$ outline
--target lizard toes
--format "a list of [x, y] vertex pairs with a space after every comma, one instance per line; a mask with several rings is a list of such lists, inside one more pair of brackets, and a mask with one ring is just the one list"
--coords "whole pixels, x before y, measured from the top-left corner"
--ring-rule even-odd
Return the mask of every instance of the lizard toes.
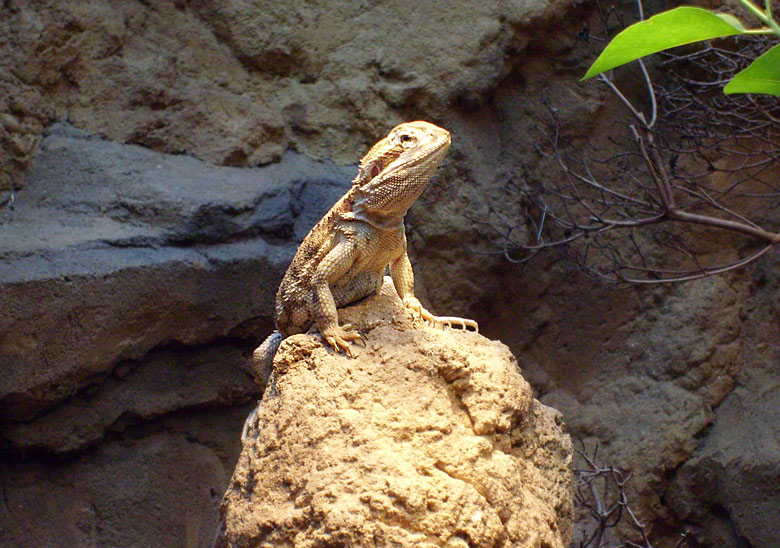
[[340, 333], [341, 338], [346, 341], [360, 341], [363, 339], [363, 335], [353, 328], [352, 324], [347, 324], [344, 326], [342, 326], [342, 333]]
[[437, 317], [436, 319], [443, 325], [449, 327], [453, 327], [458, 326], [464, 330], [468, 330], [468, 328], [472, 328], [474, 332], [478, 332], [479, 330], [477, 322], [473, 320], [465, 318], [446, 316], [448, 317]]
[[332, 348], [338, 353], [344, 352], [349, 356], [353, 358], [349, 344], [342, 338], [337, 336], [327, 336], [326, 339]]
[[341, 349], [338, 343], [334, 337], [330, 336], [324, 336], [324, 337], [326, 341], [336, 352], [340, 352], [342, 350]]
[[343, 352], [353, 359], [355, 356], [350, 342], [358, 342], [365, 346], [365, 342], [362, 335], [353, 329], [353, 325], [347, 324], [340, 327], [332, 332], [323, 335], [327, 343], [337, 352]]

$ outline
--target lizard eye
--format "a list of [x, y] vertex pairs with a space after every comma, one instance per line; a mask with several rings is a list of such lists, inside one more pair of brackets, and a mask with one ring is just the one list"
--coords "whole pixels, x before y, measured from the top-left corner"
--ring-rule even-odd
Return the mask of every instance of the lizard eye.
[[379, 165], [375, 163], [371, 166], [370, 171], [370, 175], [371, 179], [372, 179], [379, 175], [380, 171], [380, 169]]
[[415, 137], [409, 134], [405, 133], [404, 133], [399, 136], [400, 143], [401, 141], [402, 146], [406, 147], [413, 146], [416, 141]]

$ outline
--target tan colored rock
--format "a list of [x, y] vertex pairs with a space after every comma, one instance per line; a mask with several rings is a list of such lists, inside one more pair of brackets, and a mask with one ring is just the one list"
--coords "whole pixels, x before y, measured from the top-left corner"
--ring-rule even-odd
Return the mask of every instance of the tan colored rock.
[[572, 538], [571, 441], [564, 431], [559, 413], [538, 403], [507, 348], [476, 333], [428, 328], [404, 310], [388, 278], [379, 294], [343, 311], [342, 321], [357, 324], [368, 340], [354, 360], [326, 349], [316, 335], [298, 335], [285, 339], [276, 357], [272, 377], [222, 503], [223, 525], [216, 545], [225, 547], [318, 546], [377, 546], [566, 547]]
[[459, 5], [457, 9], [443, 9], [438, 2], [418, 2], [412, 7], [400, 2], [262, 2], [258, 0], [198, 1], [163, 0], [152, 4], [70, 0], [0, 3], [0, 162], [9, 168], [0, 171], [0, 191], [23, 186], [22, 178], [46, 124], [65, 118], [79, 128], [120, 142], [140, 144], [162, 152], [183, 152], [223, 165], [254, 165], [276, 161], [287, 147], [352, 163], [385, 130], [403, 120], [400, 109], [432, 116], [445, 114], [455, 100], [479, 104], [520, 59], [513, 54], [526, 48], [530, 34], [524, 29], [541, 19], [563, 14], [578, 0], [493, 0]]

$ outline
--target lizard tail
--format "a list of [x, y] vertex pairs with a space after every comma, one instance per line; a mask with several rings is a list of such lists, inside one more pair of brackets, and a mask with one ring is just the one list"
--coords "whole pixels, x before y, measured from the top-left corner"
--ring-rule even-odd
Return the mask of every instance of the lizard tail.
[[258, 348], [254, 350], [252, 358], [253, 364], [253, 372], [256, 380], [260, 385], [264, 385], [270, 375], [272, 369], [273, 359], [284, 337], [279, 331], [275, 331], [268, 336]]
[[[272, 370], [273, 359], [284, 337], [279, 331], [275, 331], [268, 336], [258, 348], [254, 350], [252, 357], [253, 363], [253, 372], [257, 383], [262, 386], [266, 383]], [[247, 418], [243, 427], [241, 439], [243, 441], [247, 440], [256, 420], [258, 410], [257, 406]]]
[[247, 418], [242, 429], [241, 439], [243, 443], [250, 437], [250, 433], [255, 426], [256, 421], [259, 407], [259, 405], [253, 409], [253, 410]]

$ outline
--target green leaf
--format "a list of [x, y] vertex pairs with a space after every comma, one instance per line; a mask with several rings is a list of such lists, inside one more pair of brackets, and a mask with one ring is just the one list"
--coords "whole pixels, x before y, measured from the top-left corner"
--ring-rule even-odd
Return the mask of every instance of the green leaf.
[[724, 87], [725, 94], [740, 93], [761, 93], [774, 95], [780, 97], [780, 44], [778, 44], [753, 61], [747, 68], [735, 75], [733, 79]]
[[741, 21], [732, 15], [724, 13], [715, 13], [715, 15], [725, 21], [730, 25], [741, 32], [747, 31]]
[[704, 9], [692, 7], [679, 7], [659, 14], [626, 28], [610, 42], [585, 75], [583, 80], [593, 77], [608, 70], [653, 53], [674, 47], [708, 39], [745, 33], [744, 27], [739, 23]]

